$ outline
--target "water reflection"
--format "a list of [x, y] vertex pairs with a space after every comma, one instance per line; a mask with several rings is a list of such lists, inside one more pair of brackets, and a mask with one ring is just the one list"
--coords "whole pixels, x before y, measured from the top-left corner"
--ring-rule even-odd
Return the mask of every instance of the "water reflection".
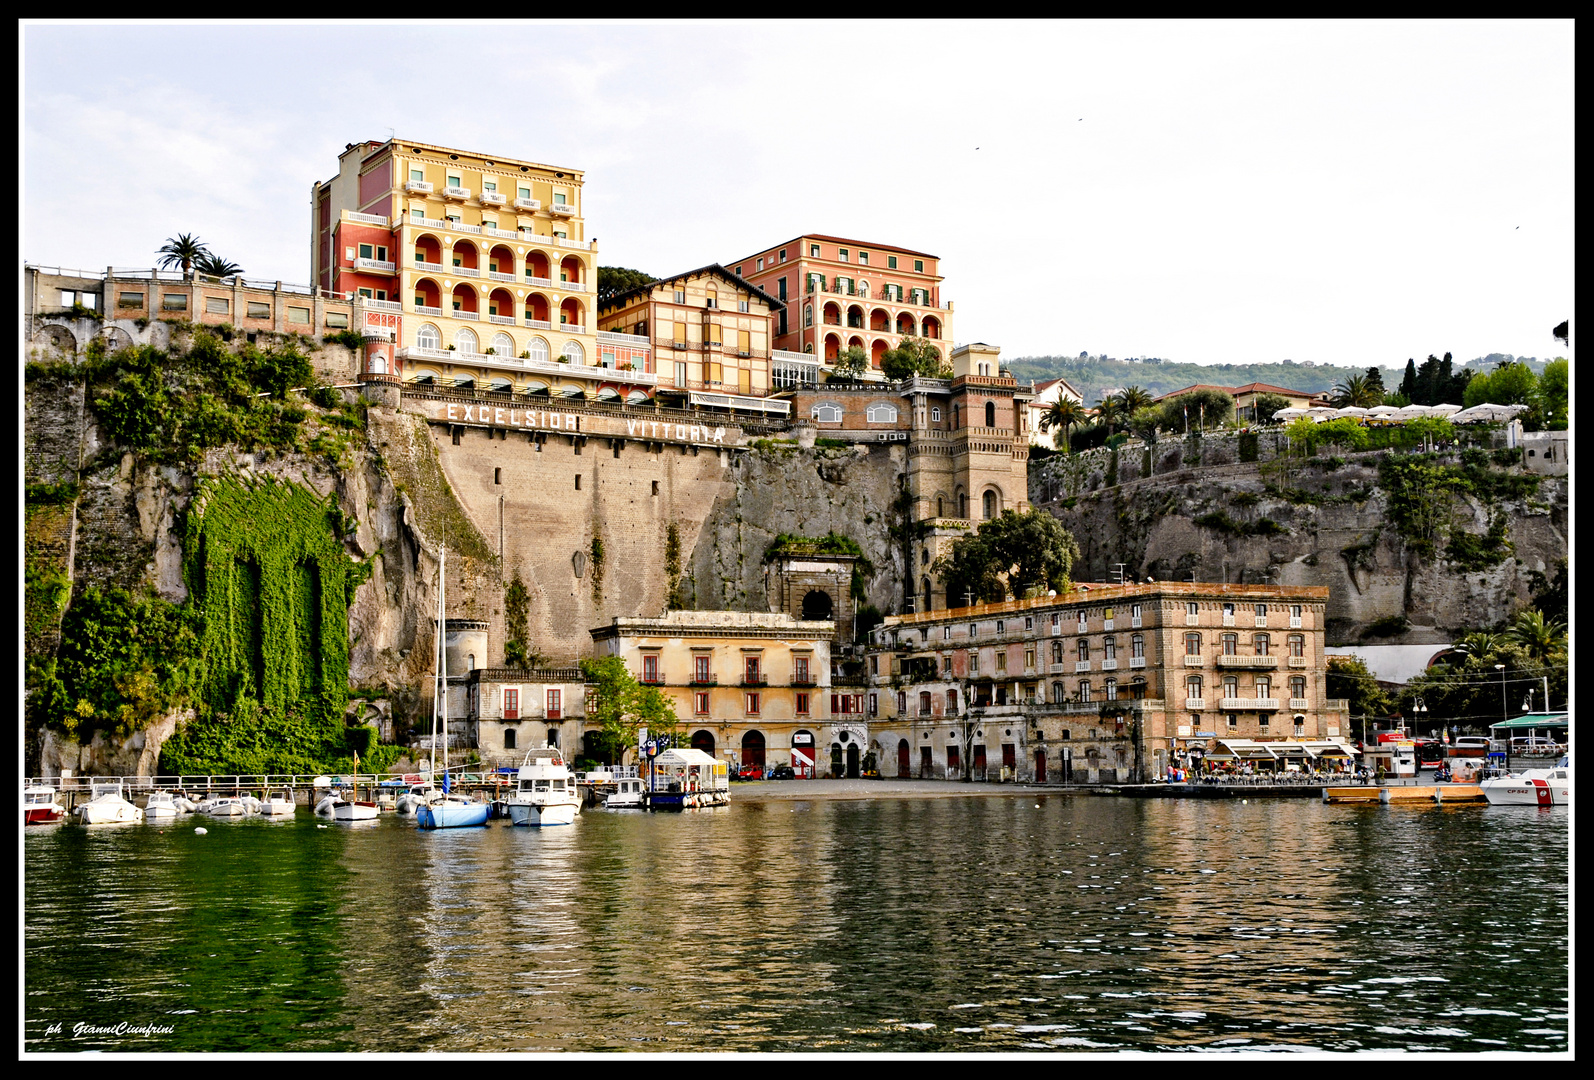
[[750, 803], [678, 816], [587, 812], [572, 827], [420, 831], [391, 816], [364, 830], [247, 822], [221, 824], [202, 839], [182, 827], [103, 832], [69, 827], [26, 837], [28, 1047], [84, 1049], [42, 1038], [49, 1019], [181, 1019], [165, 1049], [309, 1050], [722, 1049], [771, 1050], [1107, 1049], [1565, 1049], [1567, 1021], [1567, 823], [1565, 813], [1502, 814], [1484, 807], [1331, 807], [1316, 803], [1091, 799], [1050, 795], [965, 799]]

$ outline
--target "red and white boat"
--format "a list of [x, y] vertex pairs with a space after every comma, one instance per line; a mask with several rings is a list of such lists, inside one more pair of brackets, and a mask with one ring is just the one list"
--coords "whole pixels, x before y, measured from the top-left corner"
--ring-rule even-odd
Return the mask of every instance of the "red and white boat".
[[1529, 769], [1514, 775], [1481, 781], [1479, 787], [1491, 805], [1533, 805], [1544, 807], [1569, 805], [1570, 767], [1568, 754], [1552, 769]]
[[64, 819], [65, 811], [58, 801], [58, 793], [55, 788], [42, 785], [30, 785], [23, 788], [23, 817], [25, 825], [56, 824]]

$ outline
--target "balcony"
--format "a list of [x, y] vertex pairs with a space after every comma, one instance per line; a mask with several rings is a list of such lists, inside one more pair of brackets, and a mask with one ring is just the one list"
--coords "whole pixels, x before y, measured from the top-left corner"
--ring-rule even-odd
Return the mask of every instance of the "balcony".
[[373, 309], [398, 312], [402, 312], [403, 308], [401, 303], [396, 301], [381, 300], [369, 298], [364, 298], [363, 303], [365, 307]]
[[501, 272], [489, 269], [486, 276], [490, 280], [508, 283], [514, 283], [516, 280], [514, 275]]
[[1226, 697], [1221, 699], [1220, 704], [1221, 711], [1247, 712], [1276, 711], [1279, 707], [1279, 699], [1271, 698], [1232, 698]]
[[1293, 629], [1300, 629], [1302, 626], [1302, 619], [1299, 617], [1291, 617], [1289, 621], [1289, 627]]
[[433, 192], [434, 188], [431, 182], [410, 180], [405, 183], [404, 190], [407, 193], [416, 193], [429, 194]]
[[1293, 711], [1302, 711], [1310, 709], [1309, 699], [1301, 698], [1291, 698], [1289, 701], [1289, 708]]
[[1259, 615], [1255, 617], [1255, 622], [1254, 624], [1256, 628], [1266, 628], [1268, 624], [1267, 616], [1263, 615]]
[[488, 314], [488, 322], [495, 324], [513, 326], [517, 324], [517, 320], [513, 317], [494, 314]]
[[1205, 662], [1203, 657], [1198, 655], [1186, 655], [1183, 659], [1183, 666], [1199, 668], [1204, 666]]
[[1234, 614], [1225, 613], [1222, 618], [1222, 625], [1226, 627], [1231, 627], [1236, 625]]
[[439, 317], [443, 316], [443, 311], [441, 307], [436, 307], [421, 305], [415, 305], [412, 309], [416, 314]]
[[718, 681], [716, 677], [710, 675], [699, 678], [694, 676], [687, 685], [695, 687], [701, 686], [708, 687], [718, 686]]
[[553, 325], [550, 321], [544, 320], [524, 319], [524, 325], [528, 328], [545, 331], [551, 331]]
[[471, 321], [480, 321], [480, 312], [468, 311], [456, 308], [450, 313], [450, 317]]
[[740, 681], [740, 686], [744, 688], [761, 688], [767, 686], [767, 676], [760, 674], [752, 674], [750, 675], [744, 675]]
[[663, 675], [644, 675], [638, 680], [641, 685], [658, 686], [663, 686], [667, 683]]
[[1200, 711], [1206, 709], [1206, 703], [1204, 698], [1186, 698], [1184, 705], [1185, 709], [1189, 711]]
[[446, 268], [445, 272], [461, 277], [480, 278], [482, 273], [478, 268], [456, 265], [451, 267]]
[[516, 198], [512, 204], [515, 209], [535, 212], [541, 208], [540, 200], [528, 198]]
[[1107, 671], [1116, 670], [1118, 665], [1116, 658], [1106, 658], [1101, 661], [1101, 671]]
[[818, 686], [817, 680], [811, 676], [803, 676], [799, 677], [794, 675], [791, 680], [790, 685], [797, 688], [813, 688]]
[[417, 259], [413, 265], [413, 269], [418, 272], [427, 272], [431, 273], [442, 274], [452, 269], [441, 263], [433, 263], [424, 261]]
[[1066, 663], [1054, 663], [1050, 665], [1050, 673], [1055, 674], [1061, 674], [1065, 672], [1066, 668]]
[[647, 337], [611, 331], [600, 330], [597, 334], [597, 341], [603, 342], [641, 347], [651, 347], [651, 341]]
[[1291, 656], [1287, 658], [1287, 666], [1291, 668], [1305, 668], [1309, 666], [1309, 658], [1302, 656]]
[[1074, 668], [1075, 673], [1089, 672], [1091, 669], [1090, 661], [1086, 660], [1084, 661], [1076, 661]]
[[1129, 661], [1129, 667], [1132, 669], [1144, 669], [1147, 665], [1146, 657], [1142, 656], [1140, 657], [1131, 657]]
[[1114, 622], [1116, 621], [1110, 618], [1103, 621], [1103, 631], [1110, 631], [1114, 629]]
[[506, 720], [518, 720], [520, 716], [518, 708], [513, 708], [505, 707], [502, 711], [502, 718]]
[[393, 275], [397, 273], [397, 267], [395, 262], [368, 258], [356, 258], [353, 262], [353, 269], [358, 272], [378, 273], [388, 275]]
[[502, 206], [506, 204], [507, 198], [504, 194], [497, 192], [490, 192], [484, 191], [480, 196], [480, 202], [485, 205], [498, 206]]
[[1187, 614], [1185, 618], [1185, 625], [1190, 626], [1200, 626], [1200, 618], [1198, 614]]
[[483, 225], [480, 232], [484, 235], [513, 240], [519, 240], [523, 239], [522, 234], [518, 232], [499, 228], [491, 226]]
[[470, 189], [463, 187], [445, 186], [442, 190], [441, 194], [446, 198], [467, 200], [471, 197], [472, 193]]
[[1216, 659], [1216, 667], [1224, 668], [1276, 669], [1278, 665], [1278, 657], [1273, 656], [1219, 655]]
[[529, 276], [525, 278], [525, 284], [533, 287], [546, 288], [553, 288], [555, 283], [551, 279]]
[[548, 207], [549, 212], [553, 214], [567, 217], [575, 215], [576, 209], [573, 205], [555, 202]]

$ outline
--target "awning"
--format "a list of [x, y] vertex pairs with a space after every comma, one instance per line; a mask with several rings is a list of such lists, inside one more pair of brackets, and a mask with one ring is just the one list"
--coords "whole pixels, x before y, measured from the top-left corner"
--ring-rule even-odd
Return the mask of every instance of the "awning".
[[1319, 757], [1330, 757], [1351, 758], [1356, 756], [1360, 753], [1353, 747], [1344, 743], [1331, 741], [1308, 741], [1302, 744], [1308, 747]]
[[1270, 745], [1251, 740], [1235, 739], [1218, 739], [1219, 745], [1228, 751], [1227, 755], [1221, 752], [1207, 754], [1208, 759], [1225, 760], [1229, 759], [1248, 760], [1276, 760], [1278, 756], [1271, 750]]
[[633, 405], [645, 402], [649, 399], [645, 391], [637, 390], [633, 390], [626, 396], [626, 404]]
[[603, 387], [598, 390], [596, 397], [600, 401], [617, 401], [620, 397], [619, 392], [611, 387]]
[[1498, 722], [1490, 725], [1490, 730], [1501, 729], [1518, 730], [1540, 728], [1569, 728], [1569, 714], [1564, 712], [1557, 713], [1531, 713], [1506, 721]]

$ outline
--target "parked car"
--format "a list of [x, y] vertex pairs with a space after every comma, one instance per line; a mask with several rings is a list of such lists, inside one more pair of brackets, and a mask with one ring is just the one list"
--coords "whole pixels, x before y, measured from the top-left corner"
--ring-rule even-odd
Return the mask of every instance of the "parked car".
[[795, 778], [795, 773], [791, 766], [787, 765], [778, 765], [771, 772], [770, 779], [775, 780], [786, 780]]
[[764, 772], [763, 767], [755, 764], [746, 764], [741, 767], [736, 774], [736, 779], [744, 781], [751, 781], [762, 780]]

